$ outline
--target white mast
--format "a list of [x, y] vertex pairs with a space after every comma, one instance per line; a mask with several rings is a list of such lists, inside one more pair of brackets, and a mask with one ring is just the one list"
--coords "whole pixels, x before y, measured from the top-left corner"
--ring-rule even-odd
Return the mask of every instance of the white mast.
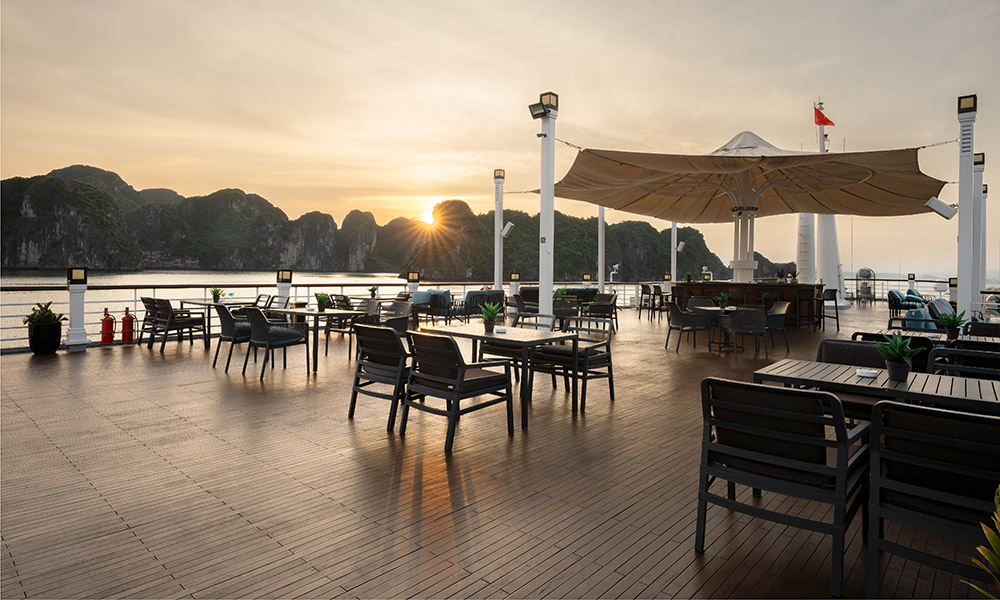
[[[824, 284], [826, 289], [833, 288], [838, 289], [837, 302], [840, 307], [849, 305], [844, 298], [845, 285], [840, 258], [835, 215], [831, 214], [816, 214], [816, 246], [817, 250], [816, 261], [817, 271], [816, 276]], [[826, 146], [827, 138], [825, 131], [825, 125], [819, 123], [819, 152], [824, 153], [828, 151]], [[818, 102], [815, 109], [822, 113], [824, 109], [822, 102]]]
[[959, 148], [959, 180], [958, 267], [957, 312], [965, 312], [968, 319], [972, 314], [974, 292], [978, 298], [978, 290], [973, 290], [977, 274], [973, 275], [973, 252], [979, 250], [972, 247], [974, 220], [978, 215], [974, 214], [974, 172], [973, 157], [974, 125], [977, 113], [977, 95], [958, 97], [958, 120], [960, 125]]
[[503, 222], [503, 192], [505, 173], [504, 169], [495, 169], [494, 173], [495, 195], [494, 243], [494, 289], [503, 290], [503, 238], [502, 234]]

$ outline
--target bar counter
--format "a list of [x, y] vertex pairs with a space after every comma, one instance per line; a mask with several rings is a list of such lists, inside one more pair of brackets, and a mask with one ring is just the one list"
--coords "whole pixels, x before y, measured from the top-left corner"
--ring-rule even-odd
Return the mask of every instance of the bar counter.
[[685, 310], [689, 297], [700, 296], [714, 298], [724, 291], [731, 294], [730, 305], [741, 305], [745, 304], [758, 305], [765, 304], [763, 297], [766, 292], [774, 300], [784, 300], [790, 303], [786, 318], [786, 324], [790, 325], [796, 322], [801, 300], [801, 307], [810, 316], [817, 314], [819, 298], [822, 296], [823, 284], [810, 284], [775, 282], [738, 283], [730, 281], [718, 280], [704, 281], [672, 282], [671, 287], [672, 298], [677, 301], [679, 307]]

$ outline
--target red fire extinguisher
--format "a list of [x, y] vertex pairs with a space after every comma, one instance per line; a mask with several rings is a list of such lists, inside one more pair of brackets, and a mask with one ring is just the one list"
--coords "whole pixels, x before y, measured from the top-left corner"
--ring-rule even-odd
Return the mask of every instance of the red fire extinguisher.
[[129, 313], [129, 307], [125, 306], [125, 314], [122, 319], [121, 324], [121, 339], [122, 343], [127, 344], [133, 343], [134, 327], [136, 318]]
[[115, 324], [116, 320], [114, 316], [108, 314], [108, 308], [104, 307], [104, 317], [102, 318], [101, 337], [101, 344], [104, 345], [113, 343], [114, 337]]

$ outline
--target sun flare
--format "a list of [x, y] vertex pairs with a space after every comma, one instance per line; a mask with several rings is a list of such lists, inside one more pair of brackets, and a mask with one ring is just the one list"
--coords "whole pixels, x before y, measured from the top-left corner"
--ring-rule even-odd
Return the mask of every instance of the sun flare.
[[434, 207], [434, 203], [429, 203], [426, 207], [423, 213], [419, 219], [430, 225], [434, 225], [434, 218], [433, 213]]

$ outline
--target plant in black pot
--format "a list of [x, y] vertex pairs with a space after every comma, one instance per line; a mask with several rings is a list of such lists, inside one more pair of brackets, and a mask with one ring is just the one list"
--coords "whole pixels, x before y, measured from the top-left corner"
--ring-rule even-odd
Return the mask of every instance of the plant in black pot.
[[730, 295], [728, 292], [721, 292], [719, 295], [713, 298], [718, 304], [720, 307], [724, 307], [728, 306]]
[[374, 285], [367, 289], [370, 293], [372, 299], [376, 298], [379, 287], [378, 285]]
[[209, 290], [215, 303], [220, 302], [220, 297], [224, 294], [224, 290], [218, 287], [214, 287]]
[[693, 274], [690, 272], [686, 272], [685, 275], [685, 280], [689, 283], [691, 282], [693, 278]]
[[330, 295], [325, 293], [315, 293], [315, 297], [317, 302], [318, 310], [319, 312], [323, 312], [330, 302]]
[[500, 303], [487, 303], [489, 302], [481, 304], [480, 309], [483, 318], [485, 330], [486, 333], [493, 333], [496, 321], [500, 312]]
[[964, 310], [960, 313], [942, 314], [935, 319], [941, 326], [945, 328], [947, 339], [953, 340], [958, 338], [960, 327], [966, 322]]
[[912, 357], [925, 349], [923, 348], [909, 348], [910, 339], [897, 331], [891, 337], [886, 335], [882, 334], [887, 343], [875, 342], [876, 349], [885, 360], [889, 379], [893, 381], [906, 381], [912, 366]]
[[51, 301], [43, 305], [39, 302], [32, 309], [31, 313], [23, 318], [23, 323], [28, 325], [28, 332], [29, 346], [34, 354], [50, 354], [55, 353], [59, 346], [61, 339], [61, 321], [65, 320], [63, 314], [56, 314], [50, 309]]

